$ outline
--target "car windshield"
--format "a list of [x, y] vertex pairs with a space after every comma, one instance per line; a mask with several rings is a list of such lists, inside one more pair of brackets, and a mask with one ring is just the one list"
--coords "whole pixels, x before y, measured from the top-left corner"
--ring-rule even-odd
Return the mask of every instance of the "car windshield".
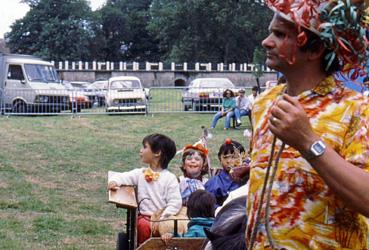
[[202, 88], [232, 88], [234, 87], [232, 83], [227, 81], [217, 80], [213, 80], [215, 81], [208, 81], [200, 82], [199, 87]]
[[218, 79], [214, 78], [216, 79], [197, 79], [191, 82], [189, 86], [191, 88], [234, 88], [234, 86], [232, 82], [230, 80], [226, 79]]
[[57, 74], [53, 66], [44, 65], [36, 64], [25, 64], [25, 69], [27, 77], [30, 82], [34, 82], [55, 83], [59, 83], [58, 75]]
[[137, 88], [141, 88], [140, 83], [138, 80], [118, 80], [111, 82], [110, 89], [126, 89]]
[[107, 89], [107, 87], [108, 81], [98, 81], [91, 84], [92, 85], [87, 86], [87, 89]]

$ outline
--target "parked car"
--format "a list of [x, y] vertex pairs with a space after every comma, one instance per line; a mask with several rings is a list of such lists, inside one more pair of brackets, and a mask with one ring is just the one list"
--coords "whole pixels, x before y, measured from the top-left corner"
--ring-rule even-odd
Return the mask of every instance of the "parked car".
[[73, 82], [63, 81], [63, 83], [62, 83], [67, 90], [69, 95], [70, 110], [73, 112], [81, 112], [82, 109], [88, 109], [92, 107], [92, 103], [89, 99], [87, 95], [84, 93], [86, 93], [83, 88], [79, 88], [74, 86]]
[[211, 111], [215, 111], [219, 110], [222, 104], [223, 97], [223, 93], [225, 89], [231, 89], [234, 91], [236, 91], [234, 84], [227, 78], [198, 78], [193, 80], [189, 85], [184, 91], [182, 95], [182, 99], [184, 110], [187, 111], [191, 109], [195, 111], [202, 111], [206, 110]]
[[87, 86], [85, 90], [85, 94], [89, 99], [92, 103], [93, 107], [100, 107], [105, 106], [105, 95], [108, 88], [108, 80], [98, 80]]
[[108, 89], [106, 95], [106, 112], [123, 111], [144, 112], [146, 111], [147, 99], [145, 90], [142, 86], [140, 79], [136, 77], [130, 76], [120, 76], [116, 77], [111, 77], [108, 82]]
[[72, 87], [76, 89], [83, 90], [84, 90], [91, 84], [90, 82], [80, 81], [72, 81], [70, 82], [69, 82]]

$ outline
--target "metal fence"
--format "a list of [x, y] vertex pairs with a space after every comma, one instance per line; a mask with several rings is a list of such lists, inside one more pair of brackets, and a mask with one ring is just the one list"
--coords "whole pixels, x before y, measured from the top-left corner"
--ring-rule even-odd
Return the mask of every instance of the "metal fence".
[[[184, 112], [191, 113], [213, 113], [219, 110], [222, 104], [224, 89], [216, 88], [209, 89], [205, 88], [166, 87], [153, 87], [149, 89], [136, 89], [124, 90], [112, 93], [105, 89], [88, 91], [81, 89], [66, 90], [64, 89], [6, 89], [0, 90], [0, 105], [1, 115], [69, 115], [108, 114], [139, 114], [172, 113]], [[251, 89], [246, 87], [246, 94], [251, 94]], [[240, 88], [233, 89], [236, 94]]]

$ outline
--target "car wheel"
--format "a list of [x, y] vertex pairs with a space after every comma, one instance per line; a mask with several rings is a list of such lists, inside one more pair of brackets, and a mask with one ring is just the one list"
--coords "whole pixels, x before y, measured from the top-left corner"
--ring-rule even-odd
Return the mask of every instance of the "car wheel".
[[22, 101], [17, 101], [13, 104], [12, 111], [14, 113], [26, 113], [27, 111], [27, 105]]

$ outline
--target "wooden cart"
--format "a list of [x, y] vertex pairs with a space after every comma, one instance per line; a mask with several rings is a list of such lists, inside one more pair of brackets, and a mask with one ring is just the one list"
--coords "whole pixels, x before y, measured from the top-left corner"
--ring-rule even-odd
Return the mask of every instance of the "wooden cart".
[[[175, 237], [171, 239], [167, 246], [164, 243], [160, 237], [153, 237], [149, 239], [142, 244], [137, 248], [137, 211], [136, 188], [133, 186], [122, 186], [116, 191], [109, 191], [109, 202], [116, 204], [117, 208], [122, 208], [127, 210], [127, 217], [126, 232], [118, 234], [117, 249], [132, 250], [136, 249], [141, 250], [197, 250], [201, 249], [204, 242], [206, 238], [193, 238]], [[174, 222], [175, 225], [178, 223]], [[176, 226], [175, 227], [176, 232]]]

